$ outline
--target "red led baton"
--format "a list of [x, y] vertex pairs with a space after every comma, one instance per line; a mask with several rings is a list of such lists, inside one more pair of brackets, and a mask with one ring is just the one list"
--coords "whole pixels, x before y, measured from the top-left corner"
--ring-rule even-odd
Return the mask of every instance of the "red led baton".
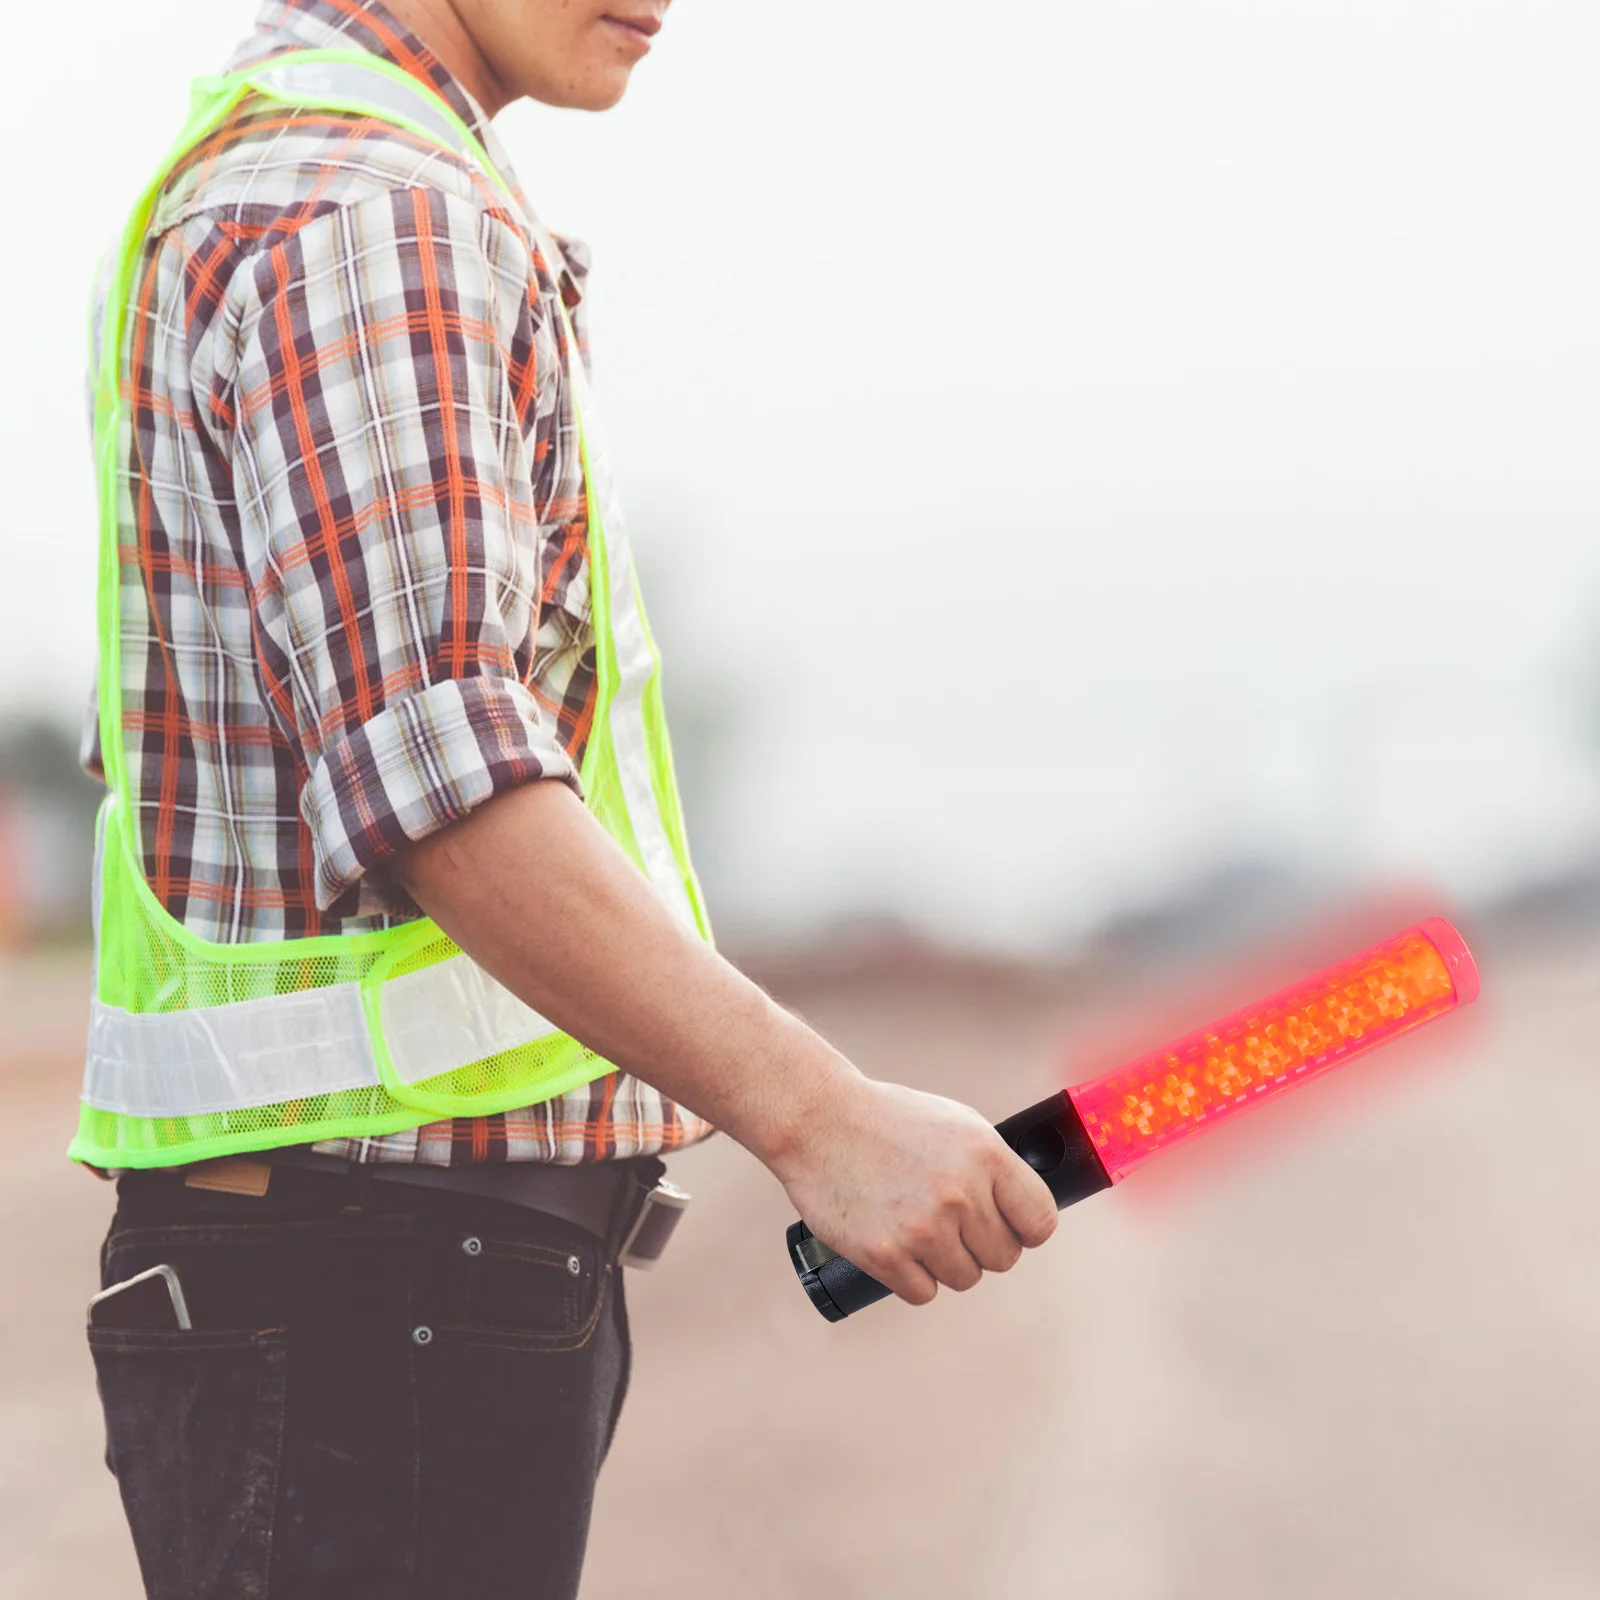
[[[1478, 972], [1464, 940], [1448, 922], [1435, 918], [1100, 1078], [1067, 1090], [997, 1125], [1004, 1140], [1046, 1180], [1061, 1209], [1119, 1182], [1148, 1158], [1254, 1105], [1274, 1097], [1477, 998]], [[832, 1322], [889, 1296], [889, 1289], [817, 1240], [800, 1221], [786, 1234], [793, 1264], [815, 1307]]]

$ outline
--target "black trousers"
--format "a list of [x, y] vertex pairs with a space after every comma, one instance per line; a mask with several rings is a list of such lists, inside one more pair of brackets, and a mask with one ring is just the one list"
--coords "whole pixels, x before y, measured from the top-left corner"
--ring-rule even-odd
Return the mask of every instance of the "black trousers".
[[132, 1173], [119, 1180], [118, 1207], [101, 1255], [104, 1286], [163, 1262], [177, 1269], [194, 1325], [191, 1331], [92, 1328], [89, 1333], [107, 1425], [107, 1461], [118, 1482], [150, 1600], [500, 1600], [567, 1600], [576, 1594], [597, 1472], [611, 1439], [628, 1380], [629, 1342], [621, 1279], [611, 1243], [538, 1212], [457, 1193], [280, 1168], [261, 1198], [193, 1190], [172, 1174]]

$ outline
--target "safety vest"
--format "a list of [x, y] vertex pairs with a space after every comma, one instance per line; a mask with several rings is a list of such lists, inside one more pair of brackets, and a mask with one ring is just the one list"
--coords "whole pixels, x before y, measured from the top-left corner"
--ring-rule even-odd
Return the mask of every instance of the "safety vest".
[[[79, 1129], [69, 1155], [105, 1168], [153, 1167], [331, 1137], [380, 1135], [446, 1116], [489, 1114], [549, 1099], [615, 1069], [502, 987], [425, 917], [379, 932], [228, 944], [201, 939], [167, 912], [146, 881], [122, 733], [120, 643], [124, 594], [119, 556], [119, 461], [123, 443], [122, 339], [137, 266], [158, 195], [175, 166], [248, 96], [389, 121], [475, 165], [519, 209], [510, 189], [470, 130], [434, 92], [399, 68], [358, 50], [307, 50], [196, 84], [190, 117], [175, 147], [134, 208], [114, 259], [99, 348], [95, 390], [95, 432], [99, 495], [99, 718], [108, 796], [99, 815], [95, 874], [95, 979]], [[646, 620], [610, 477], [595, 436], [583, 365], [567, 323], [571, 376], [587, 495], [587, 548], [597, 683], [595, 711], [580, 773], [586, 805], [686, 924], [711, 938], [684, 834], [659, 686], [659, 658]], [[145, 603], [137, 574], [127, 593]]]

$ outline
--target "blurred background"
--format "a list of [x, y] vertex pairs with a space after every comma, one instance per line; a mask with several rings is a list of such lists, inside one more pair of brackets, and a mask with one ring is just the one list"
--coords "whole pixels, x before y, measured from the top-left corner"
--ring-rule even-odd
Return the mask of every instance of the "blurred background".
[[[622, 107], [599, 120], [514, 107], [500, 126], [544, 218], [593, 246], [597, 369], [653, 612], [698, 859], [724, 946], [871, 1070], [962, 1097], [998, 1119], [1122, 1046], [1139, 1051], [1434, 910], [1461, 917], [1485, 968], [1481, 1026], [1449, 1025], [1431, 1051], [1404, 1046], [1068, 1215], [1056, 1243], [1009, 1278], [919, 1315], [893, 1305], [831, 1330], [806, 1307], [782, 1254], [783, 1195], [726, 1140], [685, 1156], [678, 1176], [702, 1197], [662, 1273], [633, 1279], [637, 1383], [601, 1493], [586, 1597], [1087, 1594], [1110, 1600], [1587, 1597], [1600, 1593], [1599, 1179], [1590, 1136], [1600, 1105], [1590, 1040], [1600, 1019], [1600, 190], [1599, 11], [1580, 0], [1130, 0], [1115, 6], [770, 6], [683, 0]], [[253, 18], [250, 0], [89, 0], [7, 18], [17, 71], [0, 111], [13, 159], [0, 276], [9, 381], [0, 391], [0, 1070], [9, 1109], [0, 1138], [0, 1596], [137, 1594], [78, 1330], [111, 1192], [65, 1164], [87, 989], [87, 862], [95, 789], [75, 768], [76, 721], [93, 673], [93, 505], [80, 333], [95, 258], [171, 137], [191, 74], [217, 66]]]

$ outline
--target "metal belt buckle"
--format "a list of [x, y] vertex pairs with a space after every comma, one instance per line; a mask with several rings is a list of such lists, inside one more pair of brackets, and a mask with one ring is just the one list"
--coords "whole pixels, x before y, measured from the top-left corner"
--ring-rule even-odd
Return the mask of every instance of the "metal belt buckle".
[[655, 1187], [645, 1193], [639, 1212], [625, 1235], [618, 1253], [618, 1260], [622, 1265], [647, 1270], [653, 1267], [660, 1258], [692, 1197], [663, 1178]]

